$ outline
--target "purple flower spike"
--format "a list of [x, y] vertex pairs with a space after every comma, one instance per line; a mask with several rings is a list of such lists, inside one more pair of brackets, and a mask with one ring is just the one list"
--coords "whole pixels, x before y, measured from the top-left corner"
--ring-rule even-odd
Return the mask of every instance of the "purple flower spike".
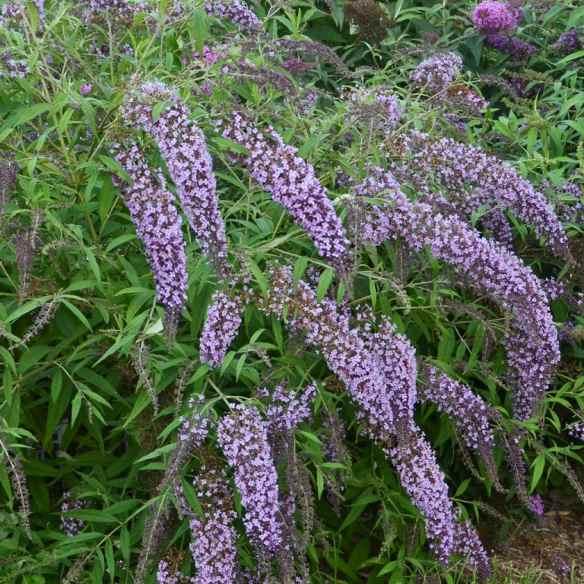
[[212, 367], [218, 367], [222, 362], [231, 344], [237, 335], [242, 320], [241, 315], [243, 307], [239, 299], [231, 297], [223, 292], [217, 292], [213, 297], [211, 306], [209, 308], [206, 321], [201, 335], [200, 346], [200, 356], [201, 362], [206, 363]]
[[537, 48], [533, 45], [517, 37], [509, 35], [497, 33], [490, 33], [485, 38], [485, 43], [489, 46], [501, 52], [509, 55], [517, 61], [522, 61], [537, 53]]
[[[177, 192], [184, 211], [205, 255], [209, 258], [222, 278], [228, 278], [229, 268], [227, 260], [227, 243], [224, 223], [220, 213], [212, 162], [203, 134], [196, 124], [190, 119], [190, 113], [186, 105], [169, 89], [161, 83], [149, 83], [143, 85], [138, 92], [129, 98], [125, 107], [125, 113], [131, 121], [149, 133], [156, 142], [167, 165], [171, 177], [177, 188]], [[154, 107], [162, 102], [166, 105], [155, 120]]]
[[540, 518], [544, 516], [545, 512], [545, 508], [544, 503], [542, 497], [538, 494], [537, 494], [530, 497], [529, 500], [530, 504], [529, 507], [532, 512], [535, 515]]
[[[270, 434], [278, 432], [285, 433], [294, 431], [301, 423], [309, 418], [311, 414], [310, 405], [316, 394], [317, 390], [316, 385], [310, 384], [301, 392], [294, 393], [288, 390], [285, 385], [280, 385], [275, 388], [270, 396], [270, 404], [267, 409], [267, 416], [270, 426]], [[266, 389], [263, 393], [268, 393]]]
[[90, 94], [92, 92], [93, 88], [92, 84], [87, 83], [86, 84], [82, 84], [80, 87], [80, 93], [82, 96], [86, 96]]
[[475, 28], [484, 34], [496, 33], [513, 31], [519, 25], [520, 14], [508, 4], [503, 2], [490, 0], [485, 0], [477, 5], [473, 10], [471, 18]]
[[158, 564], [157, 570], [156, 579], [157, 584], [179, 584], [180, 580], [180, 574], [172, 570], [171, 567], [167, 561], [163, 559]]
[[436, 405], [439, 411], [443, 412], [452, 417], [460, 433], [461, 438], [470, 449], [479, 452], [490, 449], [495, 445], [494, 436], [489, 421], [489, 407], [480, 397], [476, 395], [465, 385], [450, 378], [432, 366], [427, 369], [427, 384], [423, 391], [424, 399]]
[[372, 242], [377, 244], [386, 239], [401, 238], [413, 251], [428, 247], [434, 256], [452, 265], [460, 277], [471, 287], [488, 296], [513, 315], [512, 326], [505, 340], [511, 380], [515, 389], [513, 396], [515, 416], [523, 421], [535, 414], [538, 405], [549, 384], [559, 357], [558, 337], [546, 296], [538, 278], [514, 255], [500, 246], [482, 237], [477, 231], [455, 216], [442, 214], [438, 209], [423, 203], [411, 203], [402, 192], [395, 189], [395, 180], [391, 174], [384, 178], [384, 170], [374, 169], [360, 191], [365, 193], [371, 184], [374, 192], [381, 193], [384, 182], [389, 185], [385, 195], [386, 204], [370, 208], [365, 223], [369, 225], [362, 231], [368, 234]]
[[456, 525], [455, 538], [456, 552], [465, 557], [472, 568], [476, 570], [481, 580], [487, 580], [491, 574], [491, 563], [488, 555], [482, 544], [475, 528], [469, 521], [465, 521]]
[[457, 54], [453, 52], [447, 52], [434, 55], [423, 61], [417, 66], [411, 75], [410, 80], [417, 86], [425, 88], [433, 93], [437, 93], [445, 89], [458, 75], [462, 69], [463, 63], [462, 58]]
[[268, 422], [264, 421], [255, 407], [240, 404], [235, 407], [232, 412], [220, 421], [217, 434], [219, 444], [234, 472], [236, 485], [240, 493], [245, 512], [244, 525], [249, 537], [262, 553], [272, 554], [278, 551], [282, 542], [282, 528], [279, 517], [279, 497], [277, 475], [268, 438]]
[[329, 368], [342, 380], [359, 409], [367, 431], [377, 441], [396, 468], [403, 486], [424, 517], [431, 546], [440, 561], [446, 563], [455, 549], [456, 520], [453, 507], [448, 495], [448, 489], [431, 447], [413, 420], [413, 407], [415, 400], [416, 369], [413, 348], [405, 337], [397, 334], [389, 321], [385, 320], [378, 325], [378, 332], [372, 332], [372, 324], [365, 322], [359, 330], [349, 325], [349, 315], [330, 300], [318, 301], [315, 292], [302, 280], [295, 286], [290, 268], [273, 269], [271, 294], [263, 309], [269, 314], [282, 315], [286, 308], [291, 329], [305, 334], [307, 344], [317, 348], [326, 361]]
[[224, 584], [237, 581], [237, 552], [236, 545], [237, 535], [233, 524], [236, 517], [232, 504], [229, 486], [222, 470], [212, 467], [203, 467], [195, 478], [194, 485], [197, 492], [197, 497], [202, 509], [202, 517], [191, 519], [190, 524], [193, 541], [190, 546], [191, 551], [196, 567], [196, 575], [192, 580], [193, 584]]
[[498, 412], [494, 410], [478, 396], [467, 386], [449, 377], [434, 367], [428, 367], [426, 371], [427, 377], [427, 382], [422, 388], [420, 393], [423, 400], [434, 404], [440, 412], [444, 413], [451, 418], [457, 429], [460, 440], [470, 449], [482, 457], [490, 479], [494, 482], [497, 488], [501, 488], [499, 481], [496, 464], [493, 455], [493, 449], [495, 445], [495, 439], [491, 425], [491, 421], [498, 418]]
[[[533, 226], [538, 236], [546, 240], [555, 254], [561, 257], [568, 257], [568, 240], [565, 230], [544, 194], [538, 191], [526, 180], [519, 175], [511, 166], [477, 147], [461, 143], [449, 138], [444, 138], [434, 141], [428, 135], [416, 132], [409, 135], [404, 142], [408, 172], [423, 192], [429, 191], [432, 181], [438, 182], [454, 205], [461, 211], [464, 216], [469, 217], [480, 205], [487, 205], [492, 208], [498, 207], [511, 210], [519, 219]], [[474, 191], [470, 197], [468, 193], [469, 188]]]
[[262, 27], [262, 23], [257, 17], [242, 0], [207, 0], [204, 5], [204, 9], [210, 16], [214, 16], [218, 18], [231, 21], [241, 29], [247, 32], [258, 32]]
[[139, 239], [143, 242], [147, 256], [155, 278], [157, 295], [160, 302], [165, 308], [169, 325], [174, 327], [186, 300], [187, 274], [185, 248], [180, 217], [173, 203], [173, 197], [166, 188], [162, 174], [155, 175], [149, 167], [139, 147], [135, 143], [123, 148], [118, 147], [116, 158], [131, 179], [131, 184], [121, 183], [122, 195], [136, 229]]
[[252, 177], [258, 184], [272, 195], [273, 199], [286, 208], [295, 220], [310, 236], [320, 254], [343, 274], [350, 262], [349, 245], [343, 227], [325, 190], [320, 183], [312, 166], [297, 155], [297, 149], [285, 144], [280, 136], [272, 129], [264, 132], [254, 126], [252, 122], [239, 112], [234, 112], [224, 129], [223, 136], [247, 148], [248, 152], [243, 161], [244, 165], [248, 168]]
[[456, 523], [453, 505], [448, 496], [448, 489], [443, 472], [440, 469], [431, 446], [418, 428], [405, 439], [400, 440], [397, 446], [386, 449], [387, 454], [398, 473], [402, 485], [416, 506], [425, 518], [426, 530], [430, 542], [430, 546], [439, 561], [446, 565], [450, 556], [454, 552]]
[[394, 425], [398, 434], [413, 430], [415, 426], [413, 422], [414, 408], [417, 399], [416, 382], [416, 368], [415, 349], [406, 337], [397, 333], [395, 327], [388, 318], [384, 317], [379, 324], [376, 332], [364, 330], [362, 336], [372, 353], [378, 356], [386, 383], [386, 390], [393, 402], [393, 409]]
[[568, 427], [568, 435], [572, 438], [580, 442], [584, 442], [584, 422], [575, 422]]
[[561, 34], [557, 41], [551, 46], [560, 54], [564, 55], [572, 53], [582, 48], [582, 40], [581, 35], [577, 29], [573, 28]]

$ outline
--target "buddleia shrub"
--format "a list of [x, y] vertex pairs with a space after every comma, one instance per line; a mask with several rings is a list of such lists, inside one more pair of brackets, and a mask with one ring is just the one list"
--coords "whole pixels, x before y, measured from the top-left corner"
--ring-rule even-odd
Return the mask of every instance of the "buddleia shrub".
[[232, 582], [412, 582], [435, 577], [458, 582], [503, 581], [491, 552], [490, 520], [538, 522], [545, 515], [551, 488], [583, 498], [580, 453], [584, 412], [581, 341], [583, 328], [581, 87], [582, 11], [535, 2], [376, 3], [150, 1], [6, 2], [0, 10], [0, 327], [3, 394], [0, 403], [1, 499], [0, 582], [138, 582], [220, 584]]

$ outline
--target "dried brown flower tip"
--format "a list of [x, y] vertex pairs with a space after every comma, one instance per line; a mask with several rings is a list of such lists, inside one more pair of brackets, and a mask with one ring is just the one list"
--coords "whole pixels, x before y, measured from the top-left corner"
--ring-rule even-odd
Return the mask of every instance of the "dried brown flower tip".
[[32, 323], [23, 336], [17, 346], [27, 345], [32, 339], [42, 332], [42, 331], [51, 321], [55, 315], [59, 304], [58, 302], [58, 298], [55, 297], [48, 302], [42, 305], [35, 317]]
[[137, 345], [132, 358], [132, 362], [135, 370], [138, 375], [138, 384], [145, 388], [151, 400], [155, 414], [158, 414], [159, 408], [157, 393], [151, 378], [149, 370], [149, 349], [145, 340], [141, 340]]
[[27, 229], [20, 231], [15, 235], [13, 240], [15, 247], [17, 268], [19, 273], [19, 280], [20, 286], [18, 292], [19, 302], [22, 302], [28, 295], [30, 290], [31, 276], [31, 269], [36, 253], [41, 246], [42, 241], [39, 235], [39, 230], [42, 223], [43, 213], [39, 208], [32, 211], [31, 226]]
[[2, 158], [0, 161], [0, 216], [1, 216], [8, 202], [8, 196], [16, 184], [16, 180], [18, 169], [16, 162], [9, 158]]
[[19, 502], [22, 525], [29, 538], [32, 538], [30, 520], [30, 501], [26, 478], [20, 459], [17, 454], [14, 454], [11, 450], [5, 436], [0, 432], [0, 451], [4, 460], [11, 482], [14, 495]]

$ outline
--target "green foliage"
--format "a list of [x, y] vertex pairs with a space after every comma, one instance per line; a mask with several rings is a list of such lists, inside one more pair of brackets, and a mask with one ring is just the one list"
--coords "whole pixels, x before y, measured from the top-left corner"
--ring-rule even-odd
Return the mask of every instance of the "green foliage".
[[[199, 363], [198, 340], [217, 279], [191, 233], [187, 233], [188, 298], [175, 342], [169, 344], [163, 333], [163, 312], [156, 302], [152, 276], [117, 185], [127, 177], [112, 156], [111, 145], [130, 132], [119, 112], [125, 96], [140, 81], [159, 79], [179, 89], [206, 136], [213, 159], [232, 255], [260, 295], [268, 290], [267, 265], [275, 260], [292, 264], [297, 279], [319, 267], [318, 296], [344, 297], [333, 271], [318, 257], [306, 235], [232, 160], [241, 150], [218, 134], [214, 123], [242, 103], [261, 124], [271, 124], [314, 165], [343, 219], [346, 213], [337, 171], [357, 176], [387, 155], [372, 133], [354, 126], [340, 97], [352, 86], [388, 85], [407, 107], [407, 126], [481, 145], [508, 160], [537, 185], [549, 180], [548, 194], [557, 208], [574, 204], [573, 198], [553, 190], [570, 178], [581, 182], [584, 171], [584, 100], [581, 51], [560, 57], [550, 47], [560, 32], [584, 25], [584, 8], [562, 1], [545, 12], [527, 2], [522, 34], [541, 50], [527, 65], [518, 66], [485, 46], [468, 22], [471, 3], [403, 0], [378, 4], [388, 21], [383, 38], [370, 38], [347, 17], [350, 0], [271, 2], [255, 6], [269, 37], [247, 56], [257, 67], [273, 67], [266, 54], [272, 40], [282, 37], [320, 40], [336, 50], [353, 72], [348, 76], [332, 64], [315, 61], [309, 72], [296, 80], [279, 65], [274, 68], [289, 77], [301, 96], [307, 87], [320, 92], [316, 109], [306, 113], [298, 109], [300, 99], [193, 59], [207, 45], [225, 41], [230, 59], [242, 56], [244, 43], [230, 24], [211, 18], [189, 1], [182, 17], [173, 18], [166, 3], [153, 3], [154, 22], [139, 14], [130, 26], [117, 27], [108, 19], [87, 25], [80, 4], [52, 0], [42, 26], [35, 2], [28, 2], [22, 28], [1, 27], [0, 45], [28, 62], [31, 74], [21, 79], [0, 78], [0, 158], [13, 157], [19, 166], [17, 184], [1, 214], [0, 267], [0, 435], [5, 465], [0, 466], [0, 582], [42, 584], [66, 581], [133, 583], [146, 519], [166, 504], [171, 492], [156, 490], [176, 443], [176, 431], [190, 396], [204, 395], [206, 408], [218, 417], [233, 403], [253, 399], [258, 387], [287, 379], [293, 388], [318, 380], [313, 420], [295, 434], [295, 447], [310, 473], [319, 521], [308, 548], [313, 583], [406, 582], [439, 574], [447, 583], [473, 581], [459, 564], [442, 570], [425, 548], [423, 522], [381, 452], [362, 434], [353, 406], [318, 356], [295, 343], [281, 322], [248, 306], [239, 335], [218, 371]], [[427, 255], [406, 272], [399, 247], [364, 248], [356, 270], [353, 299], [389, 316], [423, 356], [454, 376], [461, 376], [502, 413], [511, 411], [501, 339], [507, 325], [503, 315], [483, 299], [456, 287], [447, 268]], [[581, 476], [582, 450], [567, 437], [566, 426], [584, 416], [584, 350], [579, 340], [562, 345], [562, 364], [544, 403], [542, 423], [525, 423], [531, 493], [571, 488], [565, 469], [567, 460]], [[409, 88], [408, 77], [422, 56], [443, 49], [458, 49], [465, 58], [464, 82], [482, 89], [492, 106], [482, 118], [471, 118], [462, 134], [451, 127], [440, 110]], [[437, 450], [457, 505], [474, 520], [484, 517], [482, 501], [510, 511], [515, 504], [511, 496], [496, 496], [481, 467], [475, 477], [462, 465], [453, 424], [429, 405], [418, 409], [417, 418]], [[577, 269], [547, 255], [525, 226], [515, 223], [519, 254], [541, 275], [567, 276]], [[339, 410], [347, 426], [348, 461], [327, 462], [325, 414]], [[8, 470], [12, 459], [20, 459], [31, 496], [30, 535], [21, 517], [21, 504]], [[183, 520], [164, 541], [164, 549], [189, 573], [188, 526]], [[512, 79], [518, 76], [536, 92], [518, 100], [480, 81], [483, 75]], [[60, 508], [66, 490], [86, 505], [66, 514], [85, 523], [82, 532], [70, 537], [62, 532]], [[34, 231], [33, 258], [28, 273], [19, 266], [13, 236]], [[582, 339], [583, 320], [561, 298], [552, 305], [559, 326], [572, 319]], [[327, 495], [333, 479], [346, 483], [339, 517]], [[572, 223], [567, 227], [581, 262], [584, 226]], [[186, 497], [196, 506], [196, 495], [189, 485], [198, 459], [183, 470]], [[149, 349], [145, 376], [135, 369], [135, 353], [145, 344]], [[253, 566], [251, 547], [240, 538], [242, 564]], [[154, 164], [161, 165], [160, 157], [145, 136], [139, 135]], [[152, 383], [161, 408], [156, 416], [146, 386]], [[500, 474], [508, 476], [502, 452], [496, 451]], [[582, 272], [572, 280], [574, 293], [583, 288]], [[87, 96], [79, 91], [86, 82], [93, 87]], [[200, 90], [205, 82], [213, 85], [210, 95]]]

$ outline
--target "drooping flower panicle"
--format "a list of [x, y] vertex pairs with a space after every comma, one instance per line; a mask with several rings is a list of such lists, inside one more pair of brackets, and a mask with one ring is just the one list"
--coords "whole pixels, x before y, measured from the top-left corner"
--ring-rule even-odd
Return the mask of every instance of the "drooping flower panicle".
[[229, 486], [223, 470], [214, 466], [203, 466], [196, 476], [194, 483], [198, 501], [201, 507], [201, 516], [191, 519], [190, 526], [193, 540], [190, 547], [196, 569], [196, 576], [191, 580], [195, 584], [223, 584], [236, 581], [238, 572], [236, 543], [237, 535], [234, 526], [236, 515], [234, 510]]
[[448, 489], [431, 447], [413, 420], [413, 403], [415, 399], [415, 365], [412, 348], [403, 336], [397, 335], [389, 322], [382, 322], [379, 332], [372, 337], [360, 329], [350, 326], [349, 316], [338, 309], [334, 302], [326, 299], [319, 302], [313, 289], [301, 280], [295, 287], [290, 269], [278, 268], [273, 270], [270, 297], [263, 308], [269, 313], [281, 314], [286, 306], [289, 316], [289, 323], [292, 330], [304, 333], [307, 344], [318, 349], [326, 361], [328, 366], [343, 382], [359, 409], [359, 413], [369, 434], [379, 443], [395, 466], [404, 487], [425, 518], [427, 531], [433, 549], [440, 560], [445, 563], [454, 550], [454, 537], [456, 521], [452, 504], [448, 496]]
[[155, 278], [157, 295], [160, 302], [164, 307], [170, 321], [176, 321], [186, 301], [187, 275], [185, 245], [181, 226], [182, 222], [173, 201], [173, 196], [166, 188], [164, 179], [160, 173], [156, 174], [152, 171], [138, 145], [134, 143], [118, 150], [116, 158], [131, 180], [130, 184], [124, 183], [120, 185], [124, 202], [128, 208], [139, 238], [144, 245], [147, 256]]
[[[538, 192], [528, 181], [523, 178], [509, 165], [494, 156], [488, 154], [478, 147], [458, 142], [450, 138], [432, 139], [427, 135], [417, 132], [408, 135], [404, 141], [404, 161], [415, 184], [423, 190], [431, 190], [430, 184], [433, 179], [444, 189], [444, 195], [455, 204], [458, 209], [468, 217], [481, 205], [509, 209], [521, 220], [534, 227], [537, 235], [545, 239], [556, 254], [565, 258], [568, 254], [568, 240], [564, 229], [543, 193]], [[467, 196], [469, 188], [472, 192], [472, 197]]]
[[462, 521], [457, 524], [455, 535], [455, 551], [466, 558], [471, 567], [477, 571], [481, 580], [487, 580], [490, 576], [492, 571], [489, 557], [480, 540], [478, 533], [470, 521]]
[[245, 510], [244, 525], [251, 540], [262, 553], [272, 554], [277, 552], [282, 542], [282, 530], [279, 513], [279, 496], [277, 476], [268, 436], [268, 422], [262, 418], [256, 407], [238, 404], [231, 413], [222, 418], [218, 426], [217, 437], [220, 446], [234, 472], [236, 486], [241, 496], [242, 503]]
[[237, 335], [242, 320], [241, 315], [243, 307], [241, 300], [236, 297], [232, 297], [220, 290], [213, 297], [212, 302], [208, 310], [207, 317], [200, 339], [200, 356], [201, 362], [206, 363], [212, 367], [218, 367], [222, 362], [231, 344]]
[[273, 199], [285, 207], [299, 225], [309, 234], [321, 256], [341, 271], [345, 271], [349, 261], [349, 245], [343, 227], [325, 190], [320, 183], [312, 166], [297, 155], [297, 151], [294, 147], [287, 145], [273, 129], [262, 131], [240, 112], [234, 112], [224, 128], [223, 136], [245, 147], [249, 153], [242, 160], [255, 181], [272, 195]]
[[[191, 119], [189, 110], [174, 92], [161, 83], [146, 83], [141, 86], [138, 91], [130, 95], [125, 106], [125, 114], [132, 123], [140, 127], [151, 135], [160, 150], [176, 188], [182, 207], [203, 251], [223, 279], [230, 273], [227, 261], [227, 243], [224, 223], [220, 213], [212, 162], [203, 133]], [[163, 109], [156, 118], [154, 109], [164, 103]]]
[[450, 264], [467, 285], [488, 296], [513, 315], [512, 326], [505, 340], [511, 379], [515, 390], [513, 396], [515, 415], [523, 421], [534, 414], [540, 401], [550, 382], [555, 366], [559, 360], [559, 347], [557, 334], [546, 296], [538, 278], [515, 255], [481, 236], [478, 232], [456, 216], [445, 216], [439, 210], [425, 203], [411, 203], [401, 191], [395, 189], [395, 179], [380, 169], [373, 169], [359, 193], [371, 188], [378, 198], [384, 183], [391, 186], [386, 192], [386, 203], [369, 209], [369, 215], [365, 222], [369, 226], [363, 231], [369, 235], [371, 242], [377, 244], [387, 239], [400, 238], [413, 250], [429, 249], [434, 256]]
[[316, 385], [310, 384], [303, 390], [299, 392], [292, 392], [284, 385], [279, 385], [270, 392], [264, 390], [269, 396], [269, 403], [266, 414], [270, 427], [269, 432], [272, 433], [278, 432], [283, 433], [293, 432], [298, 426], [301, 423], [309, 418], [311, 414], [310, 405], [316, 394], [317, 390]]
[[448, 489], [444, 475], [437, 462], [434, 452], [421, 430], [416, 429], [405, 439], [401, 439], [396, 446], [385, 449], [399, 476], [400, 482], [417, 507], [425, 518], [426, 530], [430, 542], [430, 546], [441, 563], [447, 564], [450, 556], [455, 550], [455, 538], [456, 522], [454, 508], [448, 494]]

